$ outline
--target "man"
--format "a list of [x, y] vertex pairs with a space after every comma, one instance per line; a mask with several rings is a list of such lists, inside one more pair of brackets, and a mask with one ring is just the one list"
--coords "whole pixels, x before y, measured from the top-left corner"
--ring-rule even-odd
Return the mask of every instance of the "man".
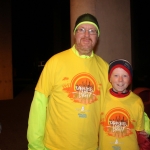
[[41, 74], [38, 82], [36, 86], [34, 95], [30, 110], [29, 118], [29, 122], [27, 135], [28, 141], [28, 149], [31, 150], [95, 150], [98, 148], [98, 136], [100, 117], [100, 112], [106, 91], [109, 85], [108, 78], [108, 64], [101, 58], [95, 54], [93, 50], [96, 45], [98, 38], [100, 34], [100, 29], [97, 20], [93, 15], [89, 14], [83, 14], [77, 18], [74, 29], [74, 34], [75, 44], [69, 49], [54, 55], [47, 62]]

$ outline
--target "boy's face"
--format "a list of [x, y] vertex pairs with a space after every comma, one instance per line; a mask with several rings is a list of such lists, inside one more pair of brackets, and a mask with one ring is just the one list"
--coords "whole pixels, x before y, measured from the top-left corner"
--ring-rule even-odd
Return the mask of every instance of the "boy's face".
[[121, 68], [117, 68], [115, 69], [114, 69], [110, 77], [110, 82], [112, 85], [113, 89], [117, 92], [121, 92], [121, 93], [126, 91], [126, 88], [129, 86], [130, 82], [130, 77], [128, 73], [123, 69]]

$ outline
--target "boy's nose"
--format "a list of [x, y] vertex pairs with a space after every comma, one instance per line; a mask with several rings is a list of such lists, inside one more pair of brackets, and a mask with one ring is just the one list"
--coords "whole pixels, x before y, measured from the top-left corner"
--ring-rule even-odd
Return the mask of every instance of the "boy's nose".
[[122, 81], [123, 80], [122, 76], [119, 76], [119, 81]]

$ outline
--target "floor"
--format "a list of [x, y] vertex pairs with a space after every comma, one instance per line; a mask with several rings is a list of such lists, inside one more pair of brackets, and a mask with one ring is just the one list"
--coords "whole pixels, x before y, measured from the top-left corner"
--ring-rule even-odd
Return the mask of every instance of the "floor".
[[0, 121], [2, 128], [0, 135], [0, 150], [27, 150], [27, 141], [26, 134], [27, 132], [28, 118], [30, 107], [30, 106], [33, 96], [35, 84], [34, 83], [30, 84], [32, 83], [21, 86], [23, 87], [18, 87], [18, 89], [16, 91], [14, 99], [10, 100], [0, 100]]

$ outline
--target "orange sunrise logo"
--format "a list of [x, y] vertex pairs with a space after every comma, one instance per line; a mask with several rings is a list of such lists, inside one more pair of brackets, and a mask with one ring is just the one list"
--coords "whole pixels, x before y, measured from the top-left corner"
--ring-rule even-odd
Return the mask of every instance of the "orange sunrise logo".
[[68, 97], [72, 99], [75, 102], [86, 104], [89, 104], [95, 102], [93, 101], [97, 101], [97, 96], [100, 95], [100, 85], [98, 85], [96, 81], [93, 76], [92, 76], [89, 74], [85, 73], [81, 73], [81, 74], [76, 75], [72, 80], [70, 84], [68, 85], [63, 86], [63, 90], [67, 92], [68, 93]]
[[134, 127], [130, 120], [130, 117], [127, 111], [121, 108], [116, 108], [112, 109], [107, 113], [105, 118], [103, 122], [102, 120], [101, 123], [105, 132], [110, 136], [116, 137], [119, 138], [130, 135], [131, 133], [132, 135], [132, 131], [131, 131], [133, 128]]

